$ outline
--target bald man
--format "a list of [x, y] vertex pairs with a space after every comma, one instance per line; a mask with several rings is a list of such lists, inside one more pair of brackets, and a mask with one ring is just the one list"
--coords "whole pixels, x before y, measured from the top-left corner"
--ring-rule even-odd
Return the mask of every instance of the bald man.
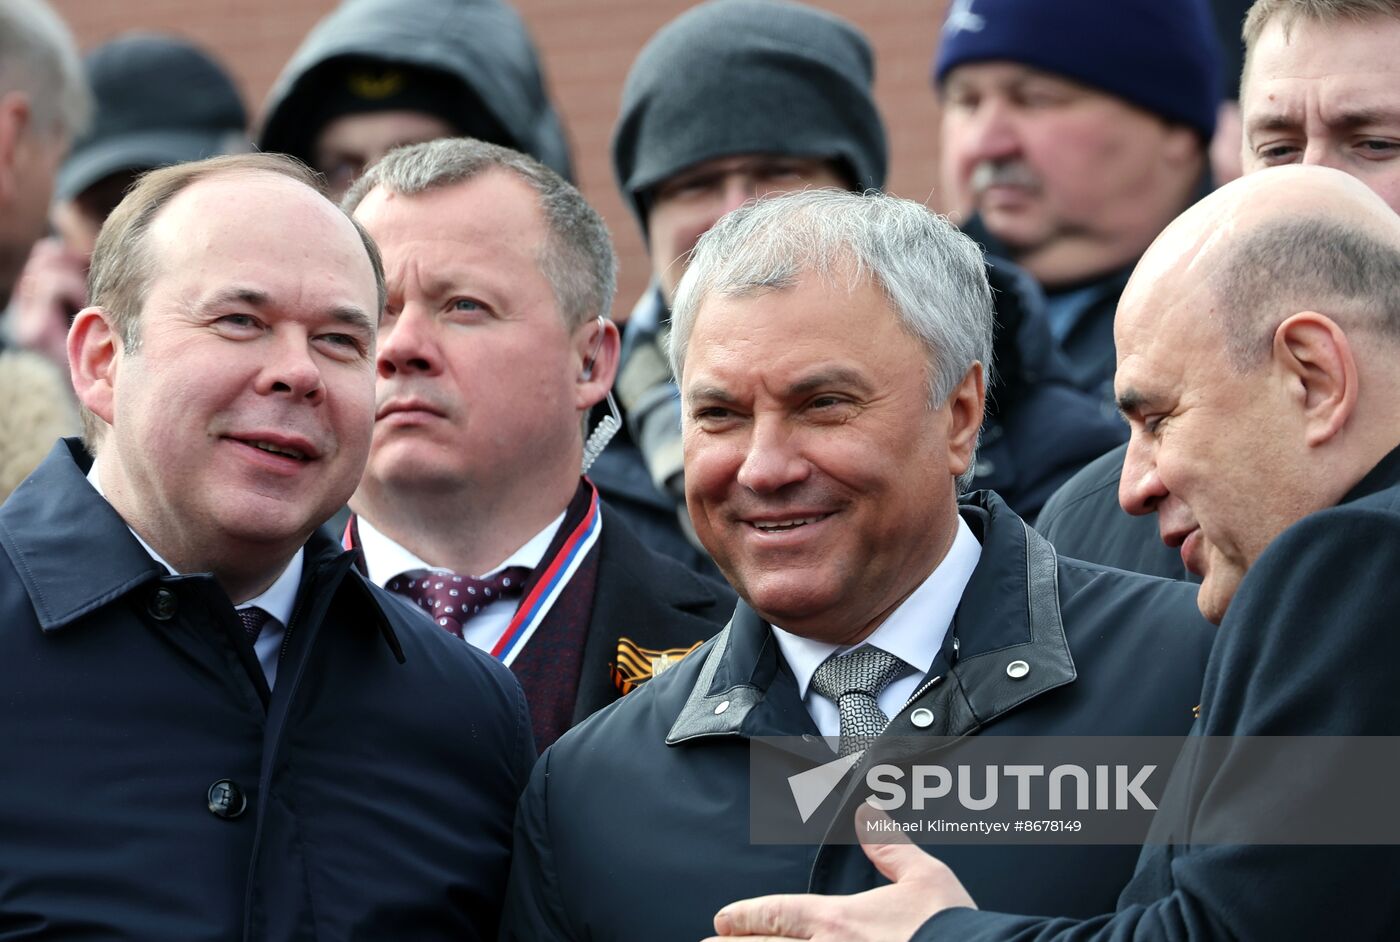
[[[1341, 170], [1365, 182], [1395, 210], [1400, 212], [1400, 161], [1395, 143], [1400, 127], [1400, 0], [1255, 0], [1242, 27], [1246, 54], [1240, 89], [1240, 104], [1244, 133], [1242, 165], [1245, 174], [1282, 164], [1322, 165]], [[1123, 455], [1121, 446], [1087, 465], [1048, 500], [1037, 519], [1037, 528], [1064, 555], [1143, 573], [1181, 579], [1200, 580], [1183, 565], [1178, 546], [1163, 545], [1154, 519], [1124, 515], [1117, 502]]]
[[[1390, 673], [1400, 654], [1394, 614], [1400, 607], [1400, 307], [1400, 218], [1366, 186], [1344, 173], [1319, 167], [1286, 167], [1242, 178], [1195, 205], [1159, 236], [1132, 275], [1115, 321], [1116, 396], [1132, 428], [1120, 496], [1133, 513], [1158, 512], [1164, 537], [1180, 545], [1184, 562], [1203, 576], [1198, 606], [1221, 627], [1206, 673], [1195, 737], [1400, 736], [1400, 690]], [[1400, 930], [1400, 846], [1211, 843], [1199, 834], [1265, 805], [1273, 821], [1303, 822], [1350, 799], [1353, 785], [1314, 767], [1270, 777], [1254, 766], [1227, 765], [1223, 773], [1178, 764], [1188, 810], [1165, 842], [1147, 846], [1114, 914], [1080, 922], [979, 912], [951, 869], [909, 844], [868, 845], [867, 853], [894, 884], [848, 898], [774, 897], [726, 906], [715, 918], [720, 935], [823, 940], [1196, 939], [1314, 939], [1344, 928], [1348, 939], [1395, 938]]]

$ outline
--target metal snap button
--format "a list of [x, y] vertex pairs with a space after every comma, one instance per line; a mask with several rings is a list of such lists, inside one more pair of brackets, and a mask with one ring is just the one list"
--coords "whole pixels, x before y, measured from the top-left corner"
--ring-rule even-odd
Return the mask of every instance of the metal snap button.
[[934, 715], [932, 711], [925, 708], [921, 708], [914, 711], [911, 715], [911, 722], [915, 727], [922, 728], [927, 728], [934, 722]]
[[730, 701], [726, 700], [720, 703], [715, 707], [714, 712], [717, 715], [722, 714], [730, 707]]
[[1017, 680], [1022, 679], [1028, 675], [1030, 671], [1030, 666], [1025, 660], [1015, 660], [1008, 664], [1006, 671], [1008, 677]]

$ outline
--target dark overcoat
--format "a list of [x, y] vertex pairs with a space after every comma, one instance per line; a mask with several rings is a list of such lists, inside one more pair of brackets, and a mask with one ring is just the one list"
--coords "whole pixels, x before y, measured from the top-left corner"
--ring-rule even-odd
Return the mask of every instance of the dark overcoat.
[[[883, 883], [857, 847], [837, 844], [754, 844], [750, 839], [749, 742], [756, 737], [817, 734], [768, 625], [742, 603], [725, 631], [679, 665], [565, 735], [541, 757], [521, 805], [503, 933], [508, 940], [694, 940], [710, 935], [713, 913], [728, 902], [769, 893], [848, 893]], [[1190, 725], [1213, 632], [1196, 611], [1193, 587], [1062, 559], [994, 495], [983, 492], [962, 505], [961, 512], [982, 545], [981, 559], [962, 597], [949, 637], [960, 641], [955, 659], [944, 646], [930, 674], [942, 675], [893, 718], [889, 733], [900, 736], [1029, 735], [1185, 735]], [[1136, 847], [949, 846], [947, 855], [976, 896], [1013, 911], [1085, 915], [1111, 906], [1134, 869]], [[1006, 672], [1011, 660], [1026, 660], [1030, 672], [1015, 681]], [[920, 708], [933, 711], [933, 724], [919, 729], [911, 718]]]
[[87, 460], [76, 441], [61, 443], [0, 511], [0, 938], [198, 940], [493, 939], [506, 878], [513, 810], [535, 756], [523, 694], [507, 669], [445, 633], [352, 570], [351, 555], [320, 535], [306, 545], [303, 576], [272, 691], [225, 593], [209, 574], [169, 575], [138, 543], [120, 516], [84, 479]]
[[[1187, 793], [1182, 819], [1166, 825], [1165, 839], [1149, 844], [1117, 906], [1088, 921], [1033, 919], [957, 908], [934, 916], [915, 937], [915, 942], [956, 939], [972, 942], [1029, 942], [1249, 940], [1400, 939], [1400, 847], [1394, 842], [1393, 779], [1364, 784], [1337, 775], [1349, 766], [1258, 761], [1257, 745], [1178, 771]], [[1393, 674], [1400, 657], [1400, 453], [1398, 448], [1373, 469], [1338, 506], [1307, 516], [1272, 542], [1244, 577], [1225, 615], [1204, 678], [1199, 721], [1191, 734], [1212, 743], [1265, 743], [1271, 737], [1369, 737], [1392, 752], [1400, 729], [1400, 687]], [[1376, 821], [1376, 844], [1320, 845], [1290, 841], [1289, 822], [1305, 823], [1345, 807], [1376, 785], [1384, 789], [1383, 805], [1362, 805], [1357, 812]], [[1219, 824], [1247, 820], [1260, 808], [1269, 843], [1232, 844], [1203, 839]]]

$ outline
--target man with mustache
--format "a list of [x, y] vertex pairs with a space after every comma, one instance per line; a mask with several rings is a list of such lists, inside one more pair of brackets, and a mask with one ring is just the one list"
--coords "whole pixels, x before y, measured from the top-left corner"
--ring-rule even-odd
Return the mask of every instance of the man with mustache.
[[1205, 0], [967, 0], [954, 4], [944, 25], [934, 67], [934, 79], [943, 109], [941, 135], [943, 184], [967, 219], [963, 228], [991, 251], [1024, 267], [1047, 293], [1050, 328], [1070, 361], [1072, 379], [1081, 389], [1098, 394], [1111, 411], [1114, 358], [1112, 327], [1114, 307], [1136, 260], [1167, 223], [1205, 191], [1209, 145], [1215, 125], [1219, 92], [1216, 37]]
[[617, 365], [618, 331], [607, 318], [615, 285], [615, 258], [605, 224], [574, 187], [540, 163], [520, 153], [471, 139], [445, 139], [396, 150], [368, 170], [344, 201], [384, 251], [390, 291], [378, 356], [377, 413], [367, 470], [353, 499], [347, 541], [360, 552], [370, 579], [421, 604], [439, 627], [494, 655], [510, 667], [526, 689], [539, 748], [545, 748], [570, 726], [671, 666], [719, 629], [732, 610], [733, 594], [649, 549], [599, 499], [592, 482], [581, 475], [601, 447], [595, 435], [585, 446], [583, 421], [609, 391]]
[[67, 342], [73, 387], [85, 410], [85, 441], [63, 440], [0, 509], [0, 736], [0, 936], [48, 939], [493, 939], [506, 870], [512, 810], [534, 756], [523, 694], [507, 670], [437, 631], [398, 598], [369, 584], [318, 527], [352, 492], [364, 466], [372, 425], [376, 328], [386, 292], [378, 252], [302, 164], [274, 155], [240, 155], [162, 168], [143, 177], [106, 220], [91, 257], [91, 305], [77, 314]]
[[[1400, 693], [1392, 674], [1400, 649], [1394, 616], [1400, 604], [1400, 301], [1400, 217], [1356, 178], [1328, 167], [1284, 167], [1242, 177], [1197, 204], [1165, 230], [1143, 257], [1124, 293], [1115, 326], [1118, 402], [1132, 429], [1119, 497], [1127, 509], [1157, 513], [1163, 533], [1183, 542], [1182, 555], [1203, 577], [1197, 606], [1218, 628], [1187, 753], [1197, 759], [1176, 769], [1186, 800], [1142, 856], [1114, 911], [1083, 920], [1054, 920], [980, 911], [953, 869], [909, 844], [870, 846], [867, 852], [893, 884], [846, 899], [794, 897], [747, 901], [716, 915], [718, 936], [853, 942], [1071, 940], [1318, 939], [1332, 934], [1343, 917], [1348, 939], [1391, 939], [1400, 929], [1400, 851], [1390, 830], [1393, 781], [1381, 775], [1379, 805], [1365, 802], [1375, 781], [1337, 772], [1370, 740], [1383, 750], [1400, 732]], [[1332, 749], [1329, 762], [1295, 762], [1286, 736]], [[1340, 822], [1348, 805], [1359, 807], [1365, 830], [1308, 829], [1308, 822]], [[1251, 831], [1258, 808], [1267, 808], [1266, 831]]]
[[[1245, 173], [1285, 164], [1329, 166], [1357, 177], [1400, 213], [1400, 67], [1400, 2], [1396, 0], [1260, 0], [1252, 6], [1244, 24], [1245, 60], [1241, 83], [1241, 114], [1245, 135], [1242, 164]], [[1120, 447], [1089, 464], [1048, 501], [1036, 526], [1067, 555], [1121, 568], [1172, 578], [1200, 578], [1186, 569], [1180, 550], [1181, 533], [1161, 532], [1152, 514], [1128, 516], [1117, 500], [1125, 450]]]

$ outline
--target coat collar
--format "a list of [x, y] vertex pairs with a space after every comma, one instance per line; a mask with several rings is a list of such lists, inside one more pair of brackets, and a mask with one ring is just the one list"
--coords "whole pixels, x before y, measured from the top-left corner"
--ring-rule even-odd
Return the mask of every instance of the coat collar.
[[[980, 562], [963, 594], [949, 636], [957, 641], [957, 652], [944, 676], [937, 661], [930, 678], [912, 701], [891, 721], [891, 734], [963, 736], [1041, 694], [1077, 679], [1060, 612], [1057, 557], [1054, 549], [990, 491], [965, 497], [959, 511], [984, 546]], [[711, 736], [757, 735], [750, 720], [780, 672], [781, 663], [769, 625], [742, 601], [728, 625], [712, 642], [689, 695], [665, 741], [670, 745]], [[915, 729], [907, 718], [912, 707], [937, 699], [938, 728]], [[1009, 664], [1024, 660], [1030, 670], [1018, 679], [1007, 674]]]
[[[0, 509], [0, 546], [10, 558], [35, 611], [40, 627], [47, 632], [58, 630], [144, 585], [169, 576], [138, 542], [121, 516], [85, 479], [93, 460], [78, 439], [61, 439], [36, 470]], [[317, 530], [306, 545], [300, 597], [313, 582], [323, 582], [328, 592], [349, 581], [364, 582], [356, 575], [347, 575], [351, 555], [339, 551], [334, 542]], [[400, 661], [403, 655], [392, 627], [367, 586], [362, 586], [362, 601], [368, 601], [380, 631]]]
[[1345, 504], [1374, 494], [1400, 483], [1400, 446], [1396, 446], [1383, 458], [1345, 495], [1340, 503]]
[[0, 540], [32, 602], [39, 624], [46, 632], [59, 629], [133, 590], [166, 574], [164, 569], [142, 548], [118, 513], [85, 479], [93, 460], [77, 439], [60, 440], [36, 470], [0, 509]]

